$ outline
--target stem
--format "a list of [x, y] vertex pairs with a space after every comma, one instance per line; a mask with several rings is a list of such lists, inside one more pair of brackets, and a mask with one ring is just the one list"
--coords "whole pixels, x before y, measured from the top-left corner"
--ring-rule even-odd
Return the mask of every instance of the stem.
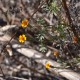
[[62, 0], [62, 5], [64, 9], [69, 22], [70, 27], [73, 32], [74, 36], [76, 36], [78, 39], [78, 34], [77, 33], [74, 25], [71, 18], [69, 10], [66, 3], [66, 0]]
[[5, 77], [5, 75], [2, 69], [1, 64], [0, 66], [1, 74], [2, 72], [4, 79]]

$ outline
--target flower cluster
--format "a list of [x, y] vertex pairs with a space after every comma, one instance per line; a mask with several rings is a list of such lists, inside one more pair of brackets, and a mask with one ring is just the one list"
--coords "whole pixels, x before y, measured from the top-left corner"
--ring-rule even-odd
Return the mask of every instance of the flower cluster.
[[[24, 43], [25, 42], [27, 38], [26, 38], [25, 34], [23, 34], [19, 36], [19, 42]], [[27, 19], [24, 19], [22, 22], [21, 27], [26, 28], [27, 27], [29, 23]]]

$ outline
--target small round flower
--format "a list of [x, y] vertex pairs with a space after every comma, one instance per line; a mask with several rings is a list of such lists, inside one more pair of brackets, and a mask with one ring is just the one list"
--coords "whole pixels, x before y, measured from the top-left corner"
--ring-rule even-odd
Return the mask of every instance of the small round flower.
[[49, 69], [51, 68], [51, 65], [48, 61], [45, 65], [46, 68]]
[[25, 28], [26, 27], [27, 27], [29, 23], [27, 19], [24, 19], [22, 22], [21, 26]]
[[53, 54], [56, 58], [57, 57], [59, 56], [59, 52], [57, 50], [53, 52]]
[[75, 35], [73, 38], [73, 43], [78, 43], [78, 39]]
[[23, 43], [26, 39], [26, 36], [23, 34], [19, 36], [19, 42]]

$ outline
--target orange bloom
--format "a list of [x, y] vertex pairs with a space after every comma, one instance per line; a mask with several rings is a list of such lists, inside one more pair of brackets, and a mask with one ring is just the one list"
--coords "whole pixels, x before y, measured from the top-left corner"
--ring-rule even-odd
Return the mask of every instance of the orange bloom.
[[19, 42], [23, 43], [26, 39], [26, 36], [23, 34], [19, 36]]
[[53, 53], [55, 57], [58, 57], [59, 56], [59, 52], [56, 50], [57, 51], [53, 51], [55, 52]]
[[75, 35], [73, 38], [73, 43], [78, 43], [78, 39]]
[[51, 68], [51, 65], [48, 61], [45, 66], [48, 70], [49, 69]]
[[27, 27], [29, 23], [27, 19], [24, 19], [22, 22], [21, 26], [25, 28], [26, 27]]

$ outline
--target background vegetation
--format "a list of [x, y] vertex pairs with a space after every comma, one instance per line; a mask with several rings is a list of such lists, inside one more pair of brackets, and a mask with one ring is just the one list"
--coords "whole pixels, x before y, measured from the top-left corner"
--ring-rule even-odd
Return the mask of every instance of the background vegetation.
[[[24, 55], [20, 54], [13, 49], [13, 44], [19, 44], [17, 47], [18, 48], [20, 44], [23, 49], [25, 46], [26, 48], [33, 49], [39, 52], [40, 54], [45, 56], [47, 60], [49, 59], [53, 61], [55, 61], [61, 64], [63, 66], [59, 68], [67, 68], [77, 72], [78, 73], [80, 73], [80, 28], [79, 30], [80, 24], [80, 1], [78, 0], [0, 0], [0, 37], [1, 58], [1, 72], [0, 72], [3, 76], [4, 79], [12, 80], [11, 76], [15, 76], [13, 78], [15, 77], [15, 80], [19, 78], [21, 78], [18, 80], [28, 80], [26, 79], [35, 80], [43, 79], [54, 80], [67, 80], [60, 75], [51, 76], [53, 74], [48, 70], [55, 67], [50, 64], [46, 66], [46, 63], [44, 66], [35, 61], [34, 58], [29, 58], [31, 57], [26, 58]], [[23, 20], [27, 20], [28, 23], [25, 28], [21, 25], [23, 24], [22, 22]], [[24, 39], [23, 43], [19, 43], [23, 41], [18, 40], [23, 38], [18, 37], [21, 35], [24, 34], [26, 38]], [[47, 75], [45, 76], [40, 76], [39, 70], [41, 70]], [[13, 54], [10, 55], [9, 51], [6, 49], [8, 49], [7, 46], [9, 46], [10, 50], [9, 48], [10, 52], [12, 49]], [[7, 34], [10, 38], [6, 37], [10, 40], [7, 41], [4, 37], [5, 35], [5, 38]], [[10, 69], [10, 73], [9, 71], [7, 75], [6, 73], [7, 67], [8, 68]], [[19, 66], [19, 70], [13, 70], [16, 68], [18, 69]], [[36, 76], [36, 72], [35, 74], [36, 71], [39, 75]], [[9, 54], [6, 55], [4, 54], [8, 52]], [[2, 71], [5, 67], [6, 68], [6, 70]], [[28, 68], [28, 70], [26, 70], [26, 66]], [[9, 76], [9, 77], [5, 77], [9, 75]], [[2, 66], [4, 67], [2, 69]], [[6, 27], [9, 26], [8, 28]], [[26, 54], [25, 51], [24, 53]], [[25, 65], [29, 65], [27, 66]], [[49, 76], [47, 76], [48, 74]], [[44, 60], [44, 57], [43, 58]], [[29, 73], [31, 74], [28, 74]], [[37, 77], [38, 76], [40, 77]], [[22, 79], [23, 78], [25, 79]]]

